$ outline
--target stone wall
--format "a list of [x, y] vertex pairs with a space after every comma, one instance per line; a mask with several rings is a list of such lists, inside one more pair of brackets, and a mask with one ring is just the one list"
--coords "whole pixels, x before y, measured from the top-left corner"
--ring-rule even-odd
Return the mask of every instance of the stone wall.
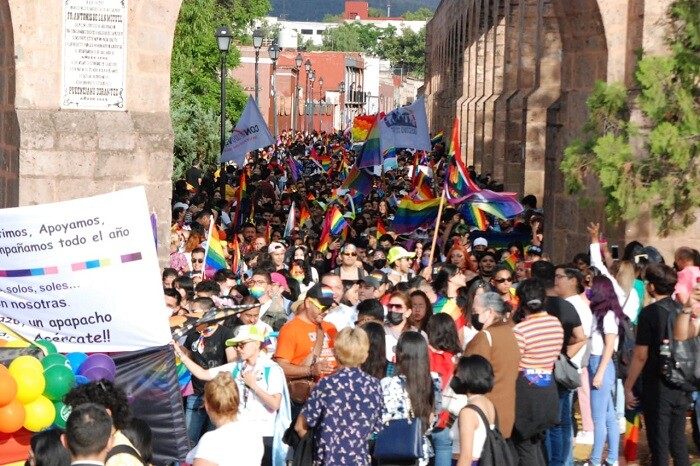
[[[535, 194], [550, 220], [546, 224], [546, 251], [557, 261], [571, 258], [573, 253], [587, 249], [586, 224], [604, 219], [603, 202], [596, 179], [589, 179], [587, 195], [573, 197], [566, 194], [559, 167], [565, 147], [577, 136], [587, 117], [586, 101], [597, 80], [620, 81], [631, 86], [637, 51], [642, 47], [650, 53], [663, 53], [663, 17], [670, 0], [651, 2], [636, 0], [453, 0], [441, 2], [427, 28], [425, 95], [431, 132], [443, 130], [449, 135], [455, 116], [460, 117], [461, 154], [482, 173], [491, 173], [496, 179], [504, 181], [506, 190], [523, 194]], [[607, 225], [606, 233], [612, 243], [622, 244], [632, 239], [654, 244], [670, 259], [673, 247], [683, 244], [700, 245], [700, 222], [683, 234], [665, 239], [656, 238], [654, 226], [643, 218], [635, 225]]]
[[19, 135], [17, 118], [14, 105], [15, 93], [15, 59], [14, 42], [10, 9], [8, 3], [3, 1], [0, 5], [0, 207], [14, 206], [18, 205], [19, 193]]
[[[29, 2], [22, 0], [9, 0], [9, 6], [0, 7], [0, 30], [4, 36], [2, 47], [12, 47], [15, 61], [4, 59], [0, 62], [0, 83], [13, 82], [17, 93], [8, 93], [4, 84], [0, 96], [0, 113], [5, 120], [7, 113], [15, 113], [16, 128], [10, 131], [3, 122], [3, 135], [0, 139], [0, 155], [12, 154], [13, 141], [17, 141], [18, 163], [0, 172], [0, 179], [20, 179], [16, 196], [3, 195], [2, 207], [54, 202], [104, 193], [138, 185], [145, 186], [150, 208], [157, 213], [160, 244], [159, 256], [164, 259], [168, 255], [173, 139], [173, 134], [169, 112], [170, 78], [170, 62], [174, 31], [181, 0], [130, 0], [128, 16], [126, 81], [127, 91], [126, 111], [93, 111], [60, 109], [61, 81], [62, 2]], [[5, 49], [0, 48], [0, 57], [6, 57]]]

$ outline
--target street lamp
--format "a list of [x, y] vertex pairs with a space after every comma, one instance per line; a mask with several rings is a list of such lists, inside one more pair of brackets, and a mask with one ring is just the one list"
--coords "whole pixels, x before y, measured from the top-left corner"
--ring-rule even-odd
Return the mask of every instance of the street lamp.
[[360, 104], [359, 106], [361, 109], [361, 113], [363, 114], [365, 113], [364, 106], [364, 95], [362, 92], [362, 84], [359, 84], [357, 88], [357, 98], [354, 100]]
[[320, 131], [323, 131], [322, 125], [323, 121], [323, 109], [324, 109], [321, 103], [321, 102], [323, 98], [323, 85], [324, 81], [322, 76], [319, 79], [319, 105]]
[[313, 130], [314, 124], [314, 112], [315, 110], [314, 91], [315, 72], [313, 69], [310, 73], [309, 79], [310, 83], [311, 99], [311, 106], [310, 119], [311, 125], [310, 123], [311, 130]]
[[344, 96], [345, 88], [345, 83], [346, 82], [342, 81], [339, 84], [339, 90], [341, 95], [340, 108], [340, 119], [341, 125], [340, 129], [344, 131], [344, 124], [345, 126], [344, 118], [344, 114], [345, 94]]
[[371, 103], [371, 93], [369, 90], [366, 94], [367, 104], [367, 110], [368, 114], [372, 114]]
[[[217, 44], [221, 57], [221, 90], [220, 101], [221, 109], [220, 132], [220, 153], [222, 155], [226, 140], [225, 134], [226, 130], [226, 73], [227, 75], [226, 62], [227, 55], [232, 39], [232, 33], [230, 29], [227, 25], [222, 25], [216, 29], [215, 34]], [[225, 162], [221, 161], [219, 180], [220, 180], [221, 199], [225, 200], [225, 189], [226, 185], [225, 170]]]
[[274, 134], [276, 138], [278, 134], [278, 117], [277, 113], [276, 90], [276, 67], [277, 59], [279, 58], [280, 48], [276, 41], [269, 46], [268, 51], [270, 58], [273, 63], [273, 70], [271, 82], [272, 86], [273, 113], [274, 129]]
[[[309, 79], [312, 63], [309, 58], [305, 63], [306, 79], [306, 84], [304, 98], [304, 112], [305, 116], [308, 114], [308, 107], [309, 85]], [[305, 117], [304, 130], [308, 131], [309, 127], [308, 122], [308, 117]]]
[[295, 60], [296, 70], [296, 79], [294, 100], [295, 102], [294, 109], [292, 117], [292, 127], [294, 132], [298, 131], [297, 124], [298, 113], [299, 101], [299, 94], [298, 90], [300, 89], [299, 82], [300, 71], [303, 61], [303, 56], [299, 52]]
[[255, 98], [256, 104], [259, 108], [259, 55], [263, 40], [264, 36], [263, 32], [260, 28], [256, 28], [256, 29], [253, 33], [253, 45], [255, 49]]

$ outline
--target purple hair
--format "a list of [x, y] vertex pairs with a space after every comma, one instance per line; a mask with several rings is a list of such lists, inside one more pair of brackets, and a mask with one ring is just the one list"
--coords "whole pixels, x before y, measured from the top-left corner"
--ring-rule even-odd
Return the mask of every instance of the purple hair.
[[608, 311], [613, 311], [616, 318], [620, 321], [625, 317], [611, 281], [608, 277], [602, 276], [597, 276], [592, 279], [592, 283], [590, 289], [590, 306], [593, 316], [596, 320], [597, 329], [603, 334], [603, 320]]

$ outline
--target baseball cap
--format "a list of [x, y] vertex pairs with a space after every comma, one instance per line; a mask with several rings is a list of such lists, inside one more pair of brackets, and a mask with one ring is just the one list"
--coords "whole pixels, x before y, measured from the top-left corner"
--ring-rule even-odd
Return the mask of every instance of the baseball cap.
[[379, 279], [371, 275], [366, 275], [360, 279], [362, 282], [373, 287], [374, 289], [378, 289], [381, 285]]
[[319, 283], [317, 283], [309, 289], [306, 293], [306, 299], [313, 299], [323, 306], [329, 307], [335, 303], [332, 290], [328, 287], [324, 286]]
[[542, 254], [542, 248], [538, 246], [530, 245], [527, 250], [527, 254], [532, 255], [541, 256]]
[[283, 253], [286, 249], [285, 247], [282, 243], [276, 242], [271, 242], [268, 247], [268, 253], [272, 253], [281, 250]]
[[472, 243], [472, 244], [474, 247], [478, 246], [482, 246], [486, 247], [488, 246], [488, 242], [485, 238], [481, 237], [477, 237]]
[[285, 277], [281, 274], [277, 272], [273, 272], [270, 276], [273, 283], [276, 283], [283, 287], [287, 288], [287, 281]]
[[404, 258], [413, 258], [416, 254], [413, 252], [409, 252], [404, 248], [400, 246], [393, 246], [389, 251], [386, 257], [388, 264], [393, 264], [397, 260]]
[[238, 343], [250, 341], [257, 341], [261, 343], [265, 341], [265, 337], [260, 329], [254, 325], [242, 325], [237, 328], [234, 334], [233, 338], [226, 340], [225, 344], [229, 347], [237, 345]]

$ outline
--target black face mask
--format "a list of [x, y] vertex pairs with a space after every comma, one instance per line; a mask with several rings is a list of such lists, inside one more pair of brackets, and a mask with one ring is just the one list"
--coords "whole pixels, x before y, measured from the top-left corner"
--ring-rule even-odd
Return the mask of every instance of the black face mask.
[[373, 264], [376, 269], [381, 269], [385, 267], [387, 262], [386, 259], [379, 259], [373, 261]]
[[391, 312], [391, 311], [387, 313], [386, 322], [393, 326], [395, 326], [401, 324], [404, 320], [404, 316], [403, 312]]
[[484, 328], [484, 323], [480, 322], [479, 319], [479, 314], [472, 314], [471, 317], [471, 322], [472, 326], [475, 330], [480, 331]]

